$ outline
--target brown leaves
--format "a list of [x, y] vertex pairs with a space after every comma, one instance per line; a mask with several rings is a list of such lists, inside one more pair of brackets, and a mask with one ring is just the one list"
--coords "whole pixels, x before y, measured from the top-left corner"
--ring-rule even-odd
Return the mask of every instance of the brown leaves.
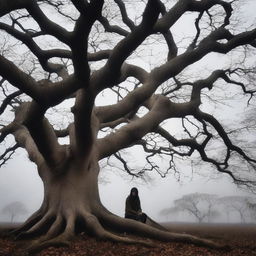
[[6, 239], [2, 239], [0, 236], [0, 256], [8, 256], [12, 255], [9, 253], [11, 252], [13, 247], [13, 243], [10, 241]]
[[[195, 226], [187, 226], [179, 227], [176, 231], [180, 231], [179, 229], [186, 229], [187, 233], [196, 233], [198, 236], [205, 237], [210, 234], [214, 241], [227, 243], [232, 247], [231, 251], [218, 250], [201, 247], [195, 245], [172, 242], [164, 243], [166, 242], [157, 242], [158, 247], [152, 248], [146, 247], [139, 245], [129, 245], [122, 243], [116, 243], [108, 241], [100, 241], [86, 235], [78, 235], [69, 248], [65, 247], [50, 247], [36, 254], [35, 256], [121, 256], [184, 256], [182, 255], [191, 256], [251, 256], [256, 255], [256, 226], [254, 225], [248, 226], [233, 225], [216, 226], [210, 225], [199, 228]], [[18, 249], [22, 242], [17, 243], [17, 241], [0, 237], [0, 256], [21, 255], [19, 249]]]

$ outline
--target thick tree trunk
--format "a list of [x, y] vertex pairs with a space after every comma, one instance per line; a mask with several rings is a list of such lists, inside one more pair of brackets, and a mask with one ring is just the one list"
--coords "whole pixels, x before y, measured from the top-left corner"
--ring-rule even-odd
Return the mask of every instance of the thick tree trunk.
[[[41, 229], [40, 226], [53, 226], [55, 222], [65, 222], [66, 226], [68, 226], [71, 220], [75, 223], [79, 217], [90, 215], [100, 204], [98, 188], [98, 180], [99, 167], [97, 161], [89, 160], [84, 161], [80, 160], [70, 160], [64, 165], [61, 171], [58, 167], [58, 171], [50, 171], [46, 168], [41, 168], [39, 172], [44, 185], [44, 199], [42, 204], [36, 215], [37, 217], [33, 216], [26, 224], [27, 234], [35, 233]], [[34, 225], [32, 219], [36, 219], [40, 219], [34, 227], [28, 229], [28, 226]], [[70, 226], [70, 230], [75, 230], [75, 226]]]
[[150, 238], [166, 241], [172, 241], [189, 242], [203, 246], [218, 248], [222, 248], [223, 246], [208, 240], [195, 237], [194, 236], [172, 233], [163, 229], [155, 224], [151, 226], [131, 220], [119, 217], [111, 213], [101, 204], [98, 189], [98, 181], [99, 167], [98, 163], [93, 157], [84, 161], [71, 160], [64, 165], [62, 172], [49, 172], [46, 167], [39, 171], [44, 184], [44, 199], [42, 205], [39, 210], [30, 217], [20, 228], [14, 232], [21, 237], [34, 238], [38, 236], [39, 238], [32, 241], [26, 250], [33, 252], [40, 250], [51, 245], [67, 245], [75, 234], [82, 231], [101, 239], [106, 239], [114, 241], [129, 243], [136, 243], [153, 246], [153, 242], [146, 240], [135, 240], [128, 237], [125, 233], [131, 233]]
[[29, 218], [16, 232], [21, 237], [30, 237], [41, 236], [38, 240], [35, 241], [31, 249], [38, 246], [42, 247], [42, 244], [48, 245], [50, 241], [53, 243], [65, 243], [75, 235], [77, 231], [88, 230], [92, 233], [95, 233], [95, 226], [93, 222], [97, 223], [97, 219], [94, 214], [101, 205], [98, 189], [98, 180], [99, 167], [98, 162], [91, 158], [86, 160], [70, 160], [64, 164], [61, 171], [58, 167], [58, 172], [50, 170], [46, 167], [41, 165], [39, 172], [44, 185], [44, 199], [40, 209]]

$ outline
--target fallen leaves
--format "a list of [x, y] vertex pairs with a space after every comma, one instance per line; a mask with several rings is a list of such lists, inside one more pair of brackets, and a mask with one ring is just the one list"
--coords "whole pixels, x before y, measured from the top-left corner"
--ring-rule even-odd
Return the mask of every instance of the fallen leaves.
[[[182, 255], [191, 256], [256, 256], [256, 226], [254, 225], [241, 226], [237, 225], [225, 225], [216, 227], [211, 225], [198, 227], [196, 225], [192, 226], [184, 226], [176, 227], [176, 232], [182, 232], [181, 229], [185, 229], [187, 233], [195, 234], [202, 237], [207, 237], [211, 236], [215, 241], [228, 243], [231, 247], [231, 251], [225, 251], [210, 249], [189, 244], [185, 244], [173, 242], [156, 242], [160, 246], [153, 248], [146, 247], [139, 245], [129, 245], [121, 243], [116, 243], [108, 241], [99, 241], [84, 234], [79, 236], [72, 242], [70, 247], [50, 247], [36, 254], [35, 256], [120, 256], [184, 256]], [[11, 239], [4, 238], [0, 238], [0, 256], [7, 256], [20, 255], [19, 250], [20, 244]], [[169, 227], [173, 230], [173, 226]]]

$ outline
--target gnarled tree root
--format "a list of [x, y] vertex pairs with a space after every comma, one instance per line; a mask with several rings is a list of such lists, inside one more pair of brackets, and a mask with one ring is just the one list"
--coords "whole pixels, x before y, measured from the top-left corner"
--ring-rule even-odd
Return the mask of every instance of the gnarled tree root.
[[[226, 245], [219, 244], [207, 239], [199, 238], [195, 236], [169, 232], [164, 230], [159, 225], [159, 229], [133, 220], [125, 219], [112, 214], [105, 209], [98, 210], [93, 213], [84, 210], [76, 213], [64, 213], [56, 215], [53, 211], [49, 211], [43, 214], [39, 212], [35, 214], [18, 229], [14, 233], [20, 238], [34, 237], [39, 234], [39, 238], [30, 242], [29, 245], [24, 248], [28, 253], [34, 253], [40, 251], [45, 248], [51, 246], [69, 246], [70, 242], [77, 232], [77, 227], [78, 225], [81, 231], [85, 231], [99, 239], [131, 244], [139, 244], [145, 246], [158, 246], [153, 240], [167, 241], [165, 242], [171, 241], [187, 243], [191, 243], [200, 246], [216, 249], [229, 249]], [[125, 233], [143, 236], [143, 239], [137, 240], [123, 234]]]
[[107, 223], [113, 228], [115, 228], [122, 232], [128, 232], [139, 235], [146, 238], [168, 242], [176, 242], [189, 243], [204, 247], [215, 249], [228, 250], [230, 249], [229, 245], [217, 243], [211, 240], [197, 237], [192, 235], [176, 233], [159, 229], [154, 226], [154, 227], [133, 221], [134, 220], [129, 220], [118, 217], [107, 211], [102, 211], [98, 218], [101, 218], [103, 223]]

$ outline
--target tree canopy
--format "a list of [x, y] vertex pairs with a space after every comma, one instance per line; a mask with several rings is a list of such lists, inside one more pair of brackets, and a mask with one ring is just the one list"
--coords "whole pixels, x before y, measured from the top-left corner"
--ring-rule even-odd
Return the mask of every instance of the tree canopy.
[[[49, 158], [53, 151], [60, 150], [58, 137], [69, 137], [71, 147], [75, 147], [73, 141], [84, 141], [89, 117], [92, 112], [98, 121], [97, 142], [101, 147], [99, 159], [110, 157], [117, 159], [129, 174], [139, 176], [146, 170], [156, 170], [163, 176], [168, 169], [178, 173], [176, 166], [180, 159], [192, 156], [199, 157], [220, 172], [230, 175], [236, 183], [254, 186], [255, 157], [253, 148], [248, 141], [254, 136], [251, 124], [240, 125], [235, 121], [225, 122], [221, 114], [224, 106], [228, 104], [242, 112], [254, 103], [255, 86], [253, 80], [255, 70], [249, 54], [255, 47], [255, 30], [240, 12], [238, 1], [197, 1], [191, 0], [165, 3], [160, 1], [136, 2], [137, 8], [131, 3], [119, 1], [94, 1], [90, 3], [83, 1], [17, 1], [12, 4], [1, 2], [1, 13], [2, 17], [0, 27], [2, 34], [1, 60], [2, 116], [9, 110], [15, 108], [16, 118], [3, 118], [1, 132], [1, 142], [10, 134], [14, 134], [17, 144], [8, 146], [1, 156], [3, 165], [17, 147], [25, 147], [32, 161], [37, 162], [42, 158]], [[139, 171], [129, 166], [120, 150], [137, 145], [146, 152], [146, 160]], [[56, 111], [50, 116], [51, 110], [63, 102], [76, 96], [76, 101], [71, 103], [71, 112], [56, 118]], [[163, 155], [169, 162], [169, 166], [161, 170], [156, 159], [156, 155]], [[208, 68], [195, 65], [214, 52], [215, 60], [207, 59]], [[103, 93], [109, 98], [103, 107], [96, 98]], [[187, 36], [182, 36], [181, 30], [186, 29], [178, 25], [185, 16], [184, 27], [188, 26]], [[27, 117], [20, 117], [27, 109], [31, 109], [33, 104], [33, 110]], [[40, 131], [35, 134], [30, 130], [40, 127]], [[44, 129], [39, 121], [44, 116]], [[49, 138], [42, 144], [41, 137]], [[79, 145], [78, 151], [82, 152], [83, 146]], [[248, 22], [245, 27], [240, 21]], [[216, 58], [223, 58], [220, 63]], [[31, 103], [26, 103], [30, 97]]]

